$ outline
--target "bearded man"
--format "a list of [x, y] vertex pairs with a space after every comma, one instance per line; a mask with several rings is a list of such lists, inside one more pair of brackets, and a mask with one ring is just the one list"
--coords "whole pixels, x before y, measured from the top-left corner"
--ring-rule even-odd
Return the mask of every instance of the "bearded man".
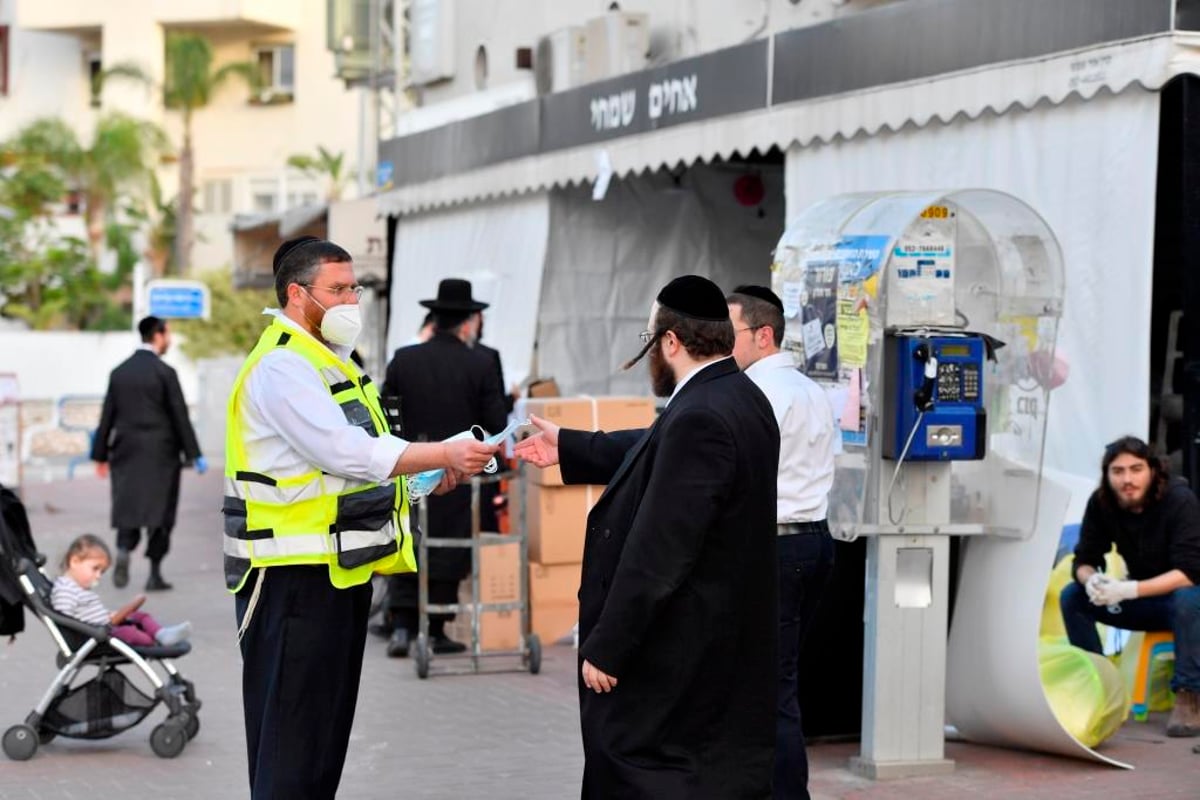
[[[1174, 631], [1175, 671], [1172, 686], [1177, 698], [1167, 728], [1168, 736], [1200, 736], [1200, 586], [1200, 504], [1185, 480], [1170, 477], [1164, 465], [1144, 441], [1127, 435], [1106, 446], [1103, 458], [1101, 483], [1090, 498], [1083, 518], [1073, 566], [1075, 581], [1064, 588], [1059, 600], [1070, 644], [1095, 653], [1102, 653], [1096, 622], [1125, 630]], [[1127, 565], [1128, 580], [1116, 580], [1103, 572], [1105, 557], [1114, 544]]]
[[652, 307], [639, 358], [647, 353], [654, 394], [670, 400], [653, 426], [646, 430], [603, 432], [571, 431], [533, 417], [541, 433], [517, 445], [517, 456], [541, 468], [558, 462], [565, 482], [608, 485], [588, 516], [580, 593], [579, 687], [584, 755], [583, 798], [709, 799], [770, 798], [775, 738], [777, 638], [776, 476], [781, 438], [769, 401], [730, 357], [735, 336], [723, 292], [709, 280], [693, 275], [677, 278], [662, 289]]

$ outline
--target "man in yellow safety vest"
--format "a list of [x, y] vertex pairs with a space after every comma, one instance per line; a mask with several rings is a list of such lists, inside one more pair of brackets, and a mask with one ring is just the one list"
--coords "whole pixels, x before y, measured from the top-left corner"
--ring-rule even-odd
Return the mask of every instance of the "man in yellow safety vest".
[[243, 661], [243, 697], [252, 798], [333, 798], [340, 779], [355, 710], [371, 594], [371, 575], [416, 571], [403, 475], [436, 468], [447, 468], [441, 491], [452, 489], [459, 478], [481, 471], [497, 448], [470, 439], [432, 443], [410, 443], [389, 434], [376, 387], [349, 357], [362, 326], [352, 257], [339, 246], [312, 236], [286, 241], [274, 255], [275, 289], [280, 306], [239, 372], [231, 392], [227, 420], [223, 550], [227, 588], [234, 593]]

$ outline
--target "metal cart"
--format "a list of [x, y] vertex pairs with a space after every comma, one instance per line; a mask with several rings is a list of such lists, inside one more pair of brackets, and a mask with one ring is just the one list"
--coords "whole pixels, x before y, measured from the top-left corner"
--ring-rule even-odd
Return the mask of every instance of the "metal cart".
[[[479, 476], [471, 478], [471, 536], [468, 540], [419, 536], [417, 544], [419, 599], [419, 633], [415, 643], [414, 662], [418, 677], [424, 679], [429, 676], [433, 657], [429, 635], [429, 613], [471, 613], [471, 636], [467, 649], [464, 653], [439, 655], [437, 658], [465, 662], [465, 666], [441, 668], [434, 674], [475, 674], [481, 672], [482, 660], [502, 657], [519, 658], [520, 668], [536, 675], [540, 671], [542, 651], [539, 637], [531, 631], [528, 591], [528, 543], [525, 519], [523, 476], [519, 470], [499, 474]], [[428, 550], [432, 547], [466, 547], [471, 549], [470, 603], [432, 604], [428, 603], [428, 574], [424, 567], [428, 562]], [[480, 549], [489, 546], [511, 545], [515, 543], [519, 551], [517, 598], [516, 602], [480, 602]], [[512, 534], [480, 531], [480, 490], [483, 485], [502, 480], [516, 481], [520, 488], [509, 495], [517, 499], [516, 508], [510, 508]], [[520, 611], [521, 644], [517, 650], [482, 651], [480, 639], [480, 615], [489, 611]], [[417, 505], [422, 534], [429, 530], [427, 504], [423, 501]], [[510, 671], [511, 667], [486, 671]]]

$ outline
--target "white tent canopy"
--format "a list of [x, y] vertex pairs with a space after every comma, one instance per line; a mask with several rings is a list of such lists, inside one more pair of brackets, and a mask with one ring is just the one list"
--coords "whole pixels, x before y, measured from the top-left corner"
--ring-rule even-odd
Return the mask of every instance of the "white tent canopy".
[[382, 211], [398, 214], [594, 181], [599, 148], [608, 152], [615, 175], [620, 177], [665, 167], [730, 158], [733, 154], [826, 143], [868, 135], [993, 116], [1017, 110], [1120, 93], [1132, 86], [1155, 91], [1177, 74], [1200, 71], [1200, 34], [1176, 32], [986, 67], [886, 86], [693, 123], [613, 140], [602, 145], [590, 145], [521, 158], [404, 187], [380, 196]]

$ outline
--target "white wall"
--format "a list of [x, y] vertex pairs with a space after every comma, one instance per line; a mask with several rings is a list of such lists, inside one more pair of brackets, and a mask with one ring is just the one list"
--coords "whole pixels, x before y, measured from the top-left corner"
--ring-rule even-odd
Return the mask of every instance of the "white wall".
[[[70, 394], [103, 396], [106, 390], [109, 374], [117, 365], [130, 356], [140, 343], [140, 338], [133, 332], [66, 332], [0, 331], [0, 373], [17, 373], [22, 400], [47, 400]], [[189, 404], [196, 402], [199, 390], [196, 364], [182, 354], [178, 346], [180, 337], [174, 335], [175, 345], [164, 360], [177, 370], [184, 395]]]
[[[649, 14], [652, 61], [657, 64], [727, 47], [784, 30], [812, 25], [893, 0], [802, 0], [720, 0], [620, 0], [621, 11]], [[475, 61], [477, 48], [482, 44], [488, 52], [489, 73], [488, 88], [514, 82], [533, 82], [532, 72], [515, 68], [515, 52], [518, 47], [536, 48], [538, 38], [562, 27], [586, 24], [586, 20], [605, 14], [611, 0], [453, 0], [455, 19], [455, 79], [423, 89], [423, 106], [479, 91], [475, 84]]]
[[[94, 112], [89, 106], [89, 91], [80, 38], [65, 34], [33, 32], [10, 26], [9, 92], [6, 97], [0, 95], [0, 139], [6, 138], [31, 121], [43, 116], [62, 116], [79, 131], [80, 138], [85, 140], [90, 136]], [[14, 25], [15, 18], [15, 0], [0, 0], [0, 24]]]

